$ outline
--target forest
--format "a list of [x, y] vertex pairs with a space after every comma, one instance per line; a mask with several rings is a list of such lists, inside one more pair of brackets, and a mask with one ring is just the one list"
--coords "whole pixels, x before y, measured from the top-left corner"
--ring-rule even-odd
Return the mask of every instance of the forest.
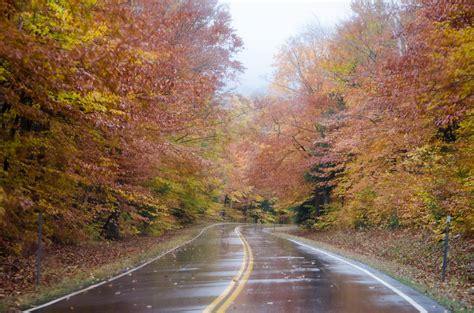
[[141, 234], [160, 234], [164, 230], [176, 227], [175, 222], [190, 223], [197, 215], [215, 211], [222, 188], [222, 176], [219, 172], [226, 136], [223, 126], [230, 115], [221, 105], [223, 82], [240, 70], [240, 64], [232, 58], [243, 44], [231, 29], [229, 13], [214, 1], [145, 1], [138, 3], [118, 1], [47, 1], [2, 1], [0, 65], [2, 127], [1, 209], [0, 246], [8, 253], [27, 253], [36, 239], [37, 215], [43, 213], [46, 238], [52, 242], [72, 244], [93, 239], [112, 239]]
[[234, 29], [228, 8], [214, 0], [149, 0], [131, 1], [103, 0], [4, 0], [0, 2], [0, 108], [1, 112], [0, 187], [0, 257], [32, 255], [36, 244], [38, 215], [43, 214], [45, 243], [68, 246], [93, 241], [116, 240], [137, 236], [157, 236], [168, 230], [185, 227], [201, 219], [237, 216], [236, 221], [296, 223], [310, 230], [396, 228], [427, 230], [441, 240], [447, 215], [452, 216], [452, 231], [468, 239], [474, 235], [474, 114], [473, 97], [474, 79], [473, 6], [467, 1], [443, 0], [353, 0], [351, 17], [339, 23], [336, 29], [326, 29], [316, 22], [286, 41], [275, 57], [275, 72], [268, 92], [251, 98], [237, 94], [226, 86], [244, 69], [235, 56], [245, 46]]
[[351, 18], [339, 24], [336, 30], [328, 30], [316, 23], [287, 41], [275, 58], [276, 70], [269, 93], [258, 97], [252, 101], [254, 130], [236, 148], [244, 160], [242, 168], [249, 184], [263, 196], [278, 199], [277, 205], [293, 212], [295, 221], [310, 229], [339, 229], [404, 228], [428, 230], [438, 236], [443, 232], [447, 215], [453, 216], [453, 231], [468, 237], [474, 235], [473, 148], [473, 95], [474, 79], [473, 5], [458, 1], [361, 1], [353, 1]]

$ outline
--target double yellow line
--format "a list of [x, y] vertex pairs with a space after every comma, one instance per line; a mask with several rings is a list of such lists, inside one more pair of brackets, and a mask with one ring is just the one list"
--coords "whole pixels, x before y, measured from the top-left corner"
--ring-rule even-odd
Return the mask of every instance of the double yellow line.
[[212, 312], [221, 313], [225, 312], [242, 291], [244, 286], [248, 280], [253, 269], [253, 265], [254, 261], [252, 251], [247, 241], [240, 231], [240, 227], [236, 227], [234, 231], [238, 234], [241, 241], [244, 247], [244, 256], [242, 264], [240, 270], [232, 280], [229, 285], [220, 296], [213, 301], [203, 312], [208, 313]]

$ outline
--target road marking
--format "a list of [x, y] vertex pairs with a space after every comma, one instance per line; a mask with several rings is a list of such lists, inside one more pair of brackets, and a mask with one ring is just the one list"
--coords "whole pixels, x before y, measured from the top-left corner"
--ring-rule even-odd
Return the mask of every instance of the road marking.
[[363, 268], [344, 259], [333, 254], [317, 248], [311, 246], [300, 242], [296, 240], [276, 235], [265, 230], [263, 231], [267, 233], [277, 237], [282, 238], [297, 244], [316, 251], [323, 254], [349, 265], [363, 272], [369, 276], [376, 280], [388, 288], [401, 297], [414, 307], [421, 313], [428, 313], [428, 311], [419, 304], [413, 299], [407, 295], [397, 288], [393, 286], [387, 282], [378, 277], [369, 271]]
[[234, 231], [238, 234], [244, 248], [244, 255], [241, 267], [238, 273], [234, 277], [228, 286], [221, 295], [214, 300], [203, 312], [208, 313], [212, 312], [221, 313], [225, 312], [242, 291], [245, 285], [248, 280], [253, 269], [253, 254], [249, 244], [245, 238], [240, 231], [240, 227], [236, 227]]
[[246, 247], [248, 259], [248, 265], [246, 271], [244, 275], [238, 284], [237, 288], [235, 290], [227, 299], [221, 306], [217, 311], [217, 313], [221, 313], [225, 312], [235, 299], [236, 299], [243, 289], [251, 274], [253, 269], [253, 262], [254, 264], [253, 254], [250, 246], [243, 235], [241, 233], [241, 239], [244, 244]]
[[208, 229], [215, 226], [230, 224], [234, 223], [218, 223], [207, 226], [200, 231], [196, 236], [189, 240], [173, 248], [168, 250], [149, 260], [144, 263], [116, 276], [110, 278], [93, 285], [87, 287], [71, 293], [48, 302], [43, 304], [23, 311], [25, 313], [33, 312], [61, 301], [66, 300], [73, 296], [77, 295], [90, 290], [117, 279], [127, 275], [153, 262], [174, 251], [190, 243], [198, 238]]

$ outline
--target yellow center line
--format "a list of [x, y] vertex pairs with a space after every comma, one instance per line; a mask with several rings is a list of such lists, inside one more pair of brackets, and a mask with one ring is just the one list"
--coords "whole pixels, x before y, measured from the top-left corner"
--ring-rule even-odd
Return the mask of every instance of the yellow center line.
[[215, 299], [203, 312], [207, 313], [211, 312], [215, 312], [220, 313], [225, 312], [235, 299], [236, 299], [243, 289], [244, 286], [248, 280], [253, 269], [253, 254], [250, 246], [240, 231], [240, 227], [236, 227], [235, 231], [238, 235], [244, 247], [244, 255], [242, 264], [240, 270], [232, 280], [229, 285], [220, 296]]

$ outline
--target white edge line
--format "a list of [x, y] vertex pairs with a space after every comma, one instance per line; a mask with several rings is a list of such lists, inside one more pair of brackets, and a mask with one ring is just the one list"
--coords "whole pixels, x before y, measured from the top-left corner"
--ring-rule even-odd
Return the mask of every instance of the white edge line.
[[277, 237], [282, 238], [297, 244], [316, 251], [323, 254], [333, 258], [339, 261], [347, 264], [363, 272], [369, 276], [376, 280], [388, 288], [401, 297], [414, 307], [421, 313], [427, 313], [429, 312], [409, 296], [387, 282], [378, 277], [369, 271], [342, 258], [337, 256], [333, 254], [317, 248], [311, 246], [292, 239], [281, 236], [275, 235], [265, 230], [263, 231], [267, 233]]
[[50, 301], [41, 305], [22, 311], [23, 313], [27, 313], [35, 311], [51, 305], [64, 300], [92, 289], [127, 275], [153, 262], [174, 251], [190, 243], [200, 237], [208, 228], [216, 226], [230, 224], [234, 223], [218, 223], [207, 226], [200, 231], [196, 236], [189, 240], [175, 247], [170, 249], [147, 261], [125, 272], [95, 284], [71, 293]]

